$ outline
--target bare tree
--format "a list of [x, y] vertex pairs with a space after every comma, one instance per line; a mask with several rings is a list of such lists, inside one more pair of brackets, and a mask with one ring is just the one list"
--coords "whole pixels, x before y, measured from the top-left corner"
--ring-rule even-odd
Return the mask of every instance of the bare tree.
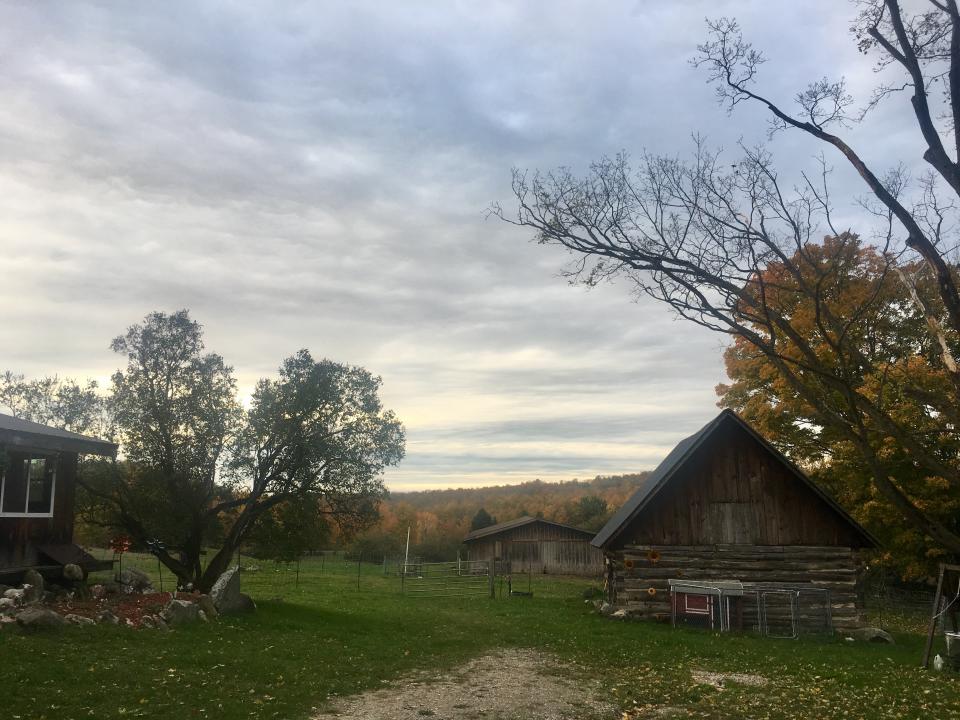
[[[860, 246], [857, 238], [834, 227], [827, 161], [821, 157], [821, 172], [795, 187], [785, 187], [767, 150], [741, 145], [742, 156], [732, 167], [697, 139], [689, 162], [645, 153], [635, 165], [624, 155], [598, 161], [581, 177], [565, 169], [544, 173], [514, 172], [513, 188], [520, 206], [515, 216], [494, 205], [495, 216], [536, 231], [539, 243], [563, 246], [574, 255], [566, 274], [572, 281], [592, 284], [619, 276], [630, 280], [638, 293], [665, 303], [686, 320], [747, 342], [771, 361], [788, 386], [814, 410], [817, 425], [856, 447], [878, 491], [911, 523], [952, 554], [960, 556], [960, 531], [927, 512], [911, 495], [908, 483], [889, 459], [888, 443], [896, 443], [927, 476], [941, 478], [953, 493], [960, 493], [960, 460], [948, 448], [960, 428], [960, 382], [956, 362], [960, 316], [955, 264], [950, 261], [960, 180], [958, 119], [960, 96], [952, 92], [960, 79], [960, 20], [954, 0], [931, 1], [928, 11], [907, 17], [896, 2], [862, 2], [855, 29], [862, 50], [879, 54], [879, 67], [886, 74], [901, 68], [906, 82], [880, 85], [859, 116], [851, 112], [853, 102], [842, 80], [818, 80], [797, 95], [795, 112], [754, 90], [763, 56], [741, 37], [735, 20], [708, 22], [709, 40], [699, 47], [695, 64], [708, 67], [720, 98], [731, 110], [747, 102], [762, 103], [772, 115], [772, 131], [800, 131], [838, 150], [866, 182], [871, 198], [863, 207], [881, 221], [873, 289], [853, 308], [839, 307], [830, 300], [842, 277], [837, 268]], [[898, 165], [884, 172], [873, 170], [835, 130], [862, 119], [874, 106], [901, 90], [908, 90], [931, 171], [911, 187], [907, 173]], [[928, 331], [921, 344], [879, 334], [874, 319], [886, 313], [889, 318], [920, 312]], [[919, 428], [898, 410], [906, 401], [921, 409], [929, 421]], [[891, 274], [910, 288], [906, 303], [885, 293]], [[810, 323], [800, 322], [795, 312], [797, 297], [815, 310]], [[931, 86], [944, 84], [943, 113], [931, 106]], [[833, 235], [830, 256], [825, 259], [821, 234]], [[952, 133], [953, 157], [948, 154], [942, 137]], [[923, 374], [904, 359], [926, 363]]]

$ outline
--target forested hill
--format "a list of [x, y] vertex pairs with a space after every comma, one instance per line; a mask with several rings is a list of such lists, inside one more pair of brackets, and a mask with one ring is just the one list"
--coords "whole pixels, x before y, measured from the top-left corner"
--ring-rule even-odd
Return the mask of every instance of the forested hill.
[[406, 537], [406, 528], [411, 527], [411, 542], [418, 554], [426, 558], [449, 559], [456, 556], [456, 552], [481, 510], [488, 516], [487, 522], [502, 522], [527, 515], [536, 516], [590, 530], [598, 530], [606, 521], [640, 485], [649, 473], [599, 476], [591, 480], [574, 480], [554, 483], [537, 480], [514, 485], [392, 493], [381, 506], [381, 518], [378, 524], [354, 540], [354, 548], [374, 556], [400, 552]]

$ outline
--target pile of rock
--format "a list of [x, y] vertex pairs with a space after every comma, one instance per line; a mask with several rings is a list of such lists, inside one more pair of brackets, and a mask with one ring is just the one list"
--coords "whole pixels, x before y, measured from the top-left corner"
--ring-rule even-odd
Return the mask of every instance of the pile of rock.
[[[108, 608], [101, 608], [93, 618], [74, 613], [60, 614], [44, 603], [54, 601], [56, 594], [45, 588], [44, 578], [31, 569], [24, 575], [24, 582], [18, 587], [0, 586], [0, 624], [15, 623], [28, 630], [55, 629], [69, 624], [82, 625], [117, 625], [138, 626], [129, 618], [123, 621]], [[158, 614], [148, 614], [140, 617], [140, 627], [166, 630], [189, 623], [214, 621], [220, 614], [232, 614], [255, 610], [256, 606], [250, 597], [240, 592], [239, 567], [233, 567], [220, 577], [209, 595], [189, 596], [190, 599], [173, 597]], [[95, 586], [86, 592], [86, 596], [103, 601], [111, 594], [153, 593], [153, 588], [147, 575], [135, 569], [127, 569], [122, 572], [118, 583]], [[81, 568], [76, 568], [80, 578], [78, 585], [82, 583], [83, 575]], [[66, 569], [64, 575], [67, 580], [72, 580]]]

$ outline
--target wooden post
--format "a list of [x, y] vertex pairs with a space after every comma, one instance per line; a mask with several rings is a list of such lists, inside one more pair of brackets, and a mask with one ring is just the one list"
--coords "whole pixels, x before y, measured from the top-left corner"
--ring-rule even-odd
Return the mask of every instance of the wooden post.
[[358, 592], [360, 589], [360, 582], [361, 568], [362, 552], [358, 553], [357, 574], [357, 586]]
[[942, 593], [945, 570], [945, 565], [941, 563], [940, 566], [937, 587], [933, 603], [924, 652], [921, 666], [926, 669], [929, 665], [930, 655], [932, 647]]
[[492, 561], [488, 561], [488, 574], [489, 594], [491, 599], [495, 599], [495, 586], [494, 582], [495, 576], [495, 560], [490, 560]]

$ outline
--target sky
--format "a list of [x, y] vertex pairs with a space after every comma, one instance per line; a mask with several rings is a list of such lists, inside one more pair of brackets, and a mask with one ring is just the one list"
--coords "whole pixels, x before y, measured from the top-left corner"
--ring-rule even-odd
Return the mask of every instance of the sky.
[[[211, 2], [196, 0], [155, 3], [6, 1], [0, 7], [0, 231], [4, 281], [0, 285], [0, 368], [27, 374], [106, 379], [121, 364], [108, 342], [151, 311], [185, 308], [204, 326], [207, 345], [233, 365], [244, 394], [297, 349], [365, 367], [383, 378], [382, 397], [406, 424], [407, 456], [385, 479], [393, 491], [581, 478], [651, 469], [679, 441], [717, 413], [714, 386], [723, 381], [722, 338], [677, 319], [653, 301], [634, 302], [627, 287], [613, 283], [589, 291], [559, 277], [569, 257], [531, 242], [531, 233], [487, 216], [493, 201], [511, 209], [510, 168], [575, 168], [620, 150], [685, 155], [696, 131], [717, 147], [765, 140], [767, 118], [755, 105], [727, 114], [690, 60], [704, 35], [704, 17], [733, 16], [769, 59], [759, 80], [765, 92], [784, 102], [819, 76], [846, 77], [855, 96], [865, 101], [875, 78], [848, 31], [856, 7], [840, 2], [563, 2]], [[881, 168], [918, 155], [902, 109], [894, 102], [848, 132], [858, 148]], [[781, 134], [771, 146], [786, 174], [810, 167], [821, 148], [801, 134]], [[835, 176], [841, 221], [858, 228], [857, 179], [839, 164]]]

